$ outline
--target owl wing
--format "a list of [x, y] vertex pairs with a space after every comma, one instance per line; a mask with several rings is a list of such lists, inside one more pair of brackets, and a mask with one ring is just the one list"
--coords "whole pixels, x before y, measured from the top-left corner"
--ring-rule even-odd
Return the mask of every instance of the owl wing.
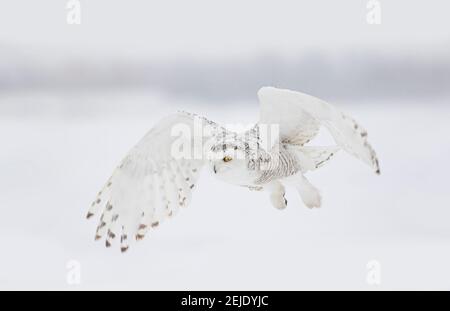
[[126, 251], [131, 237], [137, 240], [142, 239], [149, 230], [156, 227], [164, 220], [175, 215], [179, 209], [188, 205], [199, 174], [205, 162], [203, 155], [203, 148], [211, 137], [203, 130], [208, 126], [215, 129], [216, 125], [208, 120], [185, 113], [177, 113], [164, 118], [153, 128], [133, 147], [115, 170], [91, 206], [87, 215], [88, 219], [100, 212], [101, 216], [96, 232], [95, 240], [99, 240], [105, 237], [105, 243], [108, 248], [115, 238], [119, 237], [122, 252]]
[[348, 116], [339, 111], [334, 107], [326, 102], [312, 96], [298, 92], [270, 87], [263, 87], [258, 91], [258, 95], [260, 103], [260, 117], [259, 124], [278, 124], [280, 138], [282, 142], [298, 145], [303, 145], [316, 136], [321, 125], [326, 127], [334, 139], [337, 145], [349, 153], [367, 164], [374, 169], [378, 175], [380, 171], [378, 161], [375, 152], [367, 140], [367, 133], [358, 123]]

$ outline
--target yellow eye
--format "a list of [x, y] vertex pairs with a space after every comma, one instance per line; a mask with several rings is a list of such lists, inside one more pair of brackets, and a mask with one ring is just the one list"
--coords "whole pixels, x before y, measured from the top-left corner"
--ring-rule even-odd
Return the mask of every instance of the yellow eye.
[[232, 158], [228, 156], [225, 156], [223, 159], [224, 162], [228, 162], [232, 161]]

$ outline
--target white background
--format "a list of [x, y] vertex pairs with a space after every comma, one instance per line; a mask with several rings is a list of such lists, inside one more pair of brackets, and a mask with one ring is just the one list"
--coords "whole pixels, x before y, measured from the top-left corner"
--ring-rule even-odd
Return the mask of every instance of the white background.
[[[318, 98], [327, 93], [334, 104], [358, 120], [369, 131], [369, 139], [380, 158], [381, 176], [375, 176], [368, 167], [343, 153], [338, 154], [329, 164], [307, 176], [323, 193], [323, 208], [315, 210], [305, 208], [295, 191], [287, 191], [288, 207], [285, 211], [274, 210], [265, 194], [223, 184], [204, 171], [190, 206], [121, 255], [118, 247], [105, 249], [102, 242], [94, 242], [95, 221], [85, 221], [86, 211], [99, 189], [126, 152], [162, 117], [179, 109], [195, 112], [221, 123], [256, 122], [258, 110], [256, 87], [247, 91], [255, 96], [222, 100], [201, 95], [201, 89], [192, 97], [155, 89], [151, 83], [134, 87], [107, 86], [70, 87], [57, 85], [57, 79], [44, 85], [39, 75], [50, 72], [72, 77], [74, 68], [82, 64], [79, 80], [87, 79], [100, 68], [119, 65], [127, 73], [127, 62], [175, 64], [181, 58], [192, 62], [194, 70], [206, 63], [246, 62], [262, 55], [272, 55], [289, 60], [308, 53], [323, 53], [329, 60], [339, 53], [350, 53], [355, 50], [381, 54], [399, 64], [400, 60], [420, 61], [433, 78], [436, 68], [443, 69], [439, 77], [449, 77], [448, 60], [449, 34], [448, 1], [382, 1], [382, 25], [367, 25], [365, 1], [139, 1], [82, 1], [82, 25], [66, 25], [65, 1], [15, 1], [0, 3], [0, 265], [0, 289], [59, 289], [244, 290], [351, 289], [450, 289], [450, 212], [448, 184], [450, 147], [450, 112], [447, 80], [437, 79], [439, 93], [403, 84], [410, 72], [401, 71], [391, 87], [398, 93], [367, 97], [337, 96], [328, 84], [314, 86]], [[67, 284], [67, 264], [71, 259], [80, 262], [81, 284]], [[381, 285], [367, 284], [367, 262], [377, 260], [380, 264]], [[208, 95], [235, 89], [233, 85], [213, 85]], [[365, 74], [360, 77], [375, 88], [379, 82], [375, 75]], [[359, 70], [350, 59], [339, 70]], [[273, 77], [263, 75], [262, 80], [271, 85]], [[302, 91], [310, 86], [298, 84], [295, 89]], [[296, 84], [280, 74], [291, 85]]]

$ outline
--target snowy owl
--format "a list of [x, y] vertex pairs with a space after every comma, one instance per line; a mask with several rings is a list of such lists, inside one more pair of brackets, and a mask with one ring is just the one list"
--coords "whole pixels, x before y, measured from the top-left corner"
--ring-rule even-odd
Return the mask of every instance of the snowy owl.
[[[285, 186], [290, 186], [297, 190], [304, 204], [310, 208], [321, 207], [321, 193], [303, 176], [307, 172], [319, 168], [341, 149], [368, 164], [376, 173], [380, 173], [377, 157], [367, 140], [367, 132], [352, 119], [324, 101], [303, 93], [271, 87], [263, 87], [257, 92], [260, 104], [259, 122], [245, 131], [235, 132], [197, 115], [184, 112], [175, 113], [163, 119], [154, 127], [133, 147], [115, 170], [92, 204], [87, 214], [88, 219], [101, 211], [101, 215], [94, 239], [99, 240], [105, 237], [105, 243], [108, 248], [117, 236], [122, 253], [128, 250], [130, 239], [142, 240], [148, 231], [158, 226], [162, 221], [175, 215], [179, 209], [188, 205], [202, 167], [207, 167], [213, 175], [226, 182], [258, 191], [267, 191], [272, 205], [278, 209], [284, 209], [288, 203], [285, 197]], [[331, 146], [305, 146], [316, 135], [322, 125], [328, 130], [337, 145]], [[266, 135], [262, 135], [264, 129], [270, 129]]]

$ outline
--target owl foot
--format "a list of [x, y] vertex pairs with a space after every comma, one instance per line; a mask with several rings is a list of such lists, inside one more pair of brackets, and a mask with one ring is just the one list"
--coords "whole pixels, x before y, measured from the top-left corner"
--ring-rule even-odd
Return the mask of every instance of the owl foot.
[[271, 202], [274, 207], [281, 210], [286, 208], [287, 204], [287, 201], [284, 196], [284, 193], [280, 194], [276, 193], [273, 193], [271, 196]]
[[270, 197], [272, 205], [276, 208], [282, 210], [280, 209], [285, 209], [287, 205], [287, 201], [285, 197], [285, 189], [283, 185], [279, 182], [273, 182], [270, 186]]
[[309, 208], [319, 208], [321, 205], [321, 197], [318, 191], [316, 190], [314, 191], [310, 190], [308, 191], [304, 191], [302, 197], [302, 199], [305, 205]]
[[319, 208], [321, 205], [321, 197], [320, 193], [304, 176], [300, 175], [295, 175], [297, 176], [292, 176], [289, 180], [296, 188], [299, 193], [304, 204], [309, 208]]

